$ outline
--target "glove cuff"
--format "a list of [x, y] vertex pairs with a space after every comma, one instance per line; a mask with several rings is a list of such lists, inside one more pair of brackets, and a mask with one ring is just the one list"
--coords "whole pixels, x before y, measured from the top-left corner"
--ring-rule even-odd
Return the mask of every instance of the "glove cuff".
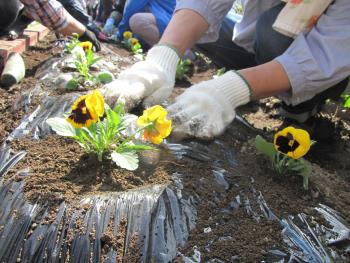
[[234, 71], [230, 71], [214, 80], [216, 89], [227, 99], [234, 109], [239, 106], [248, 103], [251, 99], [251, 93], [249, 85], [245, 79], [238, 73]]
[[165, 45], [157, 45], [155, 46], [149, 50], [147, 55], [146, 60], [147, 61], [153, 64], [167, 75], [170, 79], [174, 79], [175, 80], [176, 69], [180, 59], [177, 53], [172, 47]]

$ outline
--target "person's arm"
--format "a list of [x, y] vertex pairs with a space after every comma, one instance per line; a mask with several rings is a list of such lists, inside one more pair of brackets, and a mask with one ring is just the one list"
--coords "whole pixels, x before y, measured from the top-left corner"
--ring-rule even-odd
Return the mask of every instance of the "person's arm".
[[277, 95], [283, 92], [287, 92], [291, 87], [289, 79], [283, 67], [278, 61], [272, 61], [267, 63], [254, 67], [249, 68], [238, 71], [244, 78], [249, 84], [251, 91], [251, 99], [255, 100], [272, 96]]
[[96, 37], [94, 33], [89, 30], [82, 24], [70, 15], [58, 1], [54, 0], [21, 0], [21, 1], [25, 7], [25, 14], [30, 17], [48, 27], [52, 29], [56, 32], [65, 35], [70, 35], [74, 33], [77, 33], [82, 41], [90, 41], [94, 45], [97, 50], [100, 50], [100, 44]]
[[74, 33], [81, 35], [85, 32], [85, 26], [73, 18], [64, 8], [58, 1], [54, 0], [21, 0], [25, 8], [25, 14], [28, 16], [59, 33], [66, 35]]
[[338, 0], [329, 6], [327, 10], [319, 19], [317, 23], [309, 33], [305, 34], [301, 34], [294, 40], [289, 48], [280, 56], [275, 59], [281, 64], [286, 73], [291, 84], [291, 88], [288, 93], [283, 93], [279, 96], [288, 104], [296, 105], [310, 99], [319, 93], [335, 85], [350, 76], [350, 2], [347, 0]]
[[[235, 109], [239, 106], [245, 104], [251, 100], [276, 95], [282, 96], [285, 101], [295, 105], [307, 100], [319, 93], [344, 79], [350, 75], [350, 16], [350, 3], [346, 0], [339, 0], [334, 2], [320, 19], [315, 27], [307, 34], [300, 34], [285, 53], [268, 63], [238, 71], [230, 71], [215, 79], [202, 82], [191, 87], [177, 98], [175, 103], [169, 106], [168, 109], [175, 125], [175, 132], [181, 134], [204, 138], [211, 138], [222, 133], [235, 116]], [[171, 40], [167, 44], [173, 44], [182, 51], [182, 46]], [[173, 29], [172, 35], [180, 34], [180, 29]]]
[[190, 9], [181, 9], [174, 14], [171, 20], [163, 34], [158, 44], [167, 44], [177, 49], [181, 56], [184, 54], [187, 49], [192, 47], [203, 34], [208, 30], [209, 26], [208, 22], [198, 13]]
[[232, 7], [234, 0], [203, 0], [199, 1], [195, 0], [179, 0], [177, 3], [174, 14], [162, 36], [162, 37], [159, 43], [166, 43], [172, 45], [179, 51], [180, 55], [183, 55], [186, 49], [191, 48], [197, 41], [208, 42], [215, 42], [219, 35], [219, 30], [226, 15]]
[[86, 29], [86, 27], [77, 20], [72, 17], [68, 12], [65, 12], [65, 16], [67, 20], [67, 22], [66, 26], [57, 30], [57, 32], [63, 35], [72, 35], [72, 33], [76, 33], [80, 36], [81, 36], [85, 33]]

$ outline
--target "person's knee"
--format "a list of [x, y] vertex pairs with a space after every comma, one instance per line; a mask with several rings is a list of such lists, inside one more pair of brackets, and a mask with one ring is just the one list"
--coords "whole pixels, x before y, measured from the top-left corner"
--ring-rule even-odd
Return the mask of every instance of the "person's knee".
[[135, 33], [135, 34], [139, 34], [143, 32], [145, 25], [146, 22], [142, 14], [138, 13], [135, 13], [129, 20], [129, 24], [131, 31]]

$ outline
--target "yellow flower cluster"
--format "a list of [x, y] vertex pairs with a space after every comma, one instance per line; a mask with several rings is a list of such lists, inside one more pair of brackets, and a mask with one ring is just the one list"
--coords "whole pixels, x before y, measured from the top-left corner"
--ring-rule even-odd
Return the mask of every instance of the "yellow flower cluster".
[[91, 124], [95, 123], [103, 116], [104, 112], [104, 98], [98, 90], [94, 90], [93, 92], [82, 96], [77, 99], [74, 103], [71, 108], [71, 114], [66, 118], [69, 123], [75, 128], [89, 127]]
[[143, 135], [144, 139], [149, 141], [155, 144], [160, 144], [163, 140], [165, 138], [169, 136], [171, 132], [172, 128], [172, 122], [166, 118], [167, 112], [162, 106], [157, 105], [147, 109], [143, 111], [143, 115], [139, 117], [137, 121], [137, 125], [142, 128], [145, 128]]
[[298, 159], [304, 156], [309, 150], [311, 146], [311, 142], [309, 133], [302, 129], [298, 129], [290, 126], [276, 133], [274, 137], [274, 145], [276, 150], [285, 154], [294, 159]]

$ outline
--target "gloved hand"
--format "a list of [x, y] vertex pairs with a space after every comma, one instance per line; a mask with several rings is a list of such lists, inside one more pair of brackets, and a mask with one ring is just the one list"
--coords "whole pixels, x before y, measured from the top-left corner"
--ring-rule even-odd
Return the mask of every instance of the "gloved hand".
[[226, 127], [230, 124], [235, 117], [235, 108], [250, 101], [250, 89], [246, 81], [237, 73], [232, 70], [217, 78], [202, 82], [191, 87], [182, 94], [176, 98], [175, 103], [171, 105], [167, 108], [169, 116], [173, 121], [174, 128], [172, 133], [178, 138], [182, 139], [186, 137], [195, 137], [203, 139], [210, 139], [222, 133]]
[[145, 60], [138, 62], [131, 67], [120, 74], [118, 79], [104, 86], [101, 91], [108, 103], [113, 106], [117, 100], [122, 101], [125, 103], [127, 109], [130, 110], [142, 101], [145, 107], [161, 103], [165, 99], [170, 96], [175, 83], [175, 78], [176, 68], [179, 61], [179, 57], [174, 49], [168, 46], [162, 45], [158, 45], [150, 49]]
[[80, 41], [90, 41], [93, 45], [95, 47], [96, 51], [100, 51], [101, 50], [101, 46], [100, 43], [97, 38], [95, 34], [91, 31], [87, 29], [86, 29], [84, 33], [79, 38]]

